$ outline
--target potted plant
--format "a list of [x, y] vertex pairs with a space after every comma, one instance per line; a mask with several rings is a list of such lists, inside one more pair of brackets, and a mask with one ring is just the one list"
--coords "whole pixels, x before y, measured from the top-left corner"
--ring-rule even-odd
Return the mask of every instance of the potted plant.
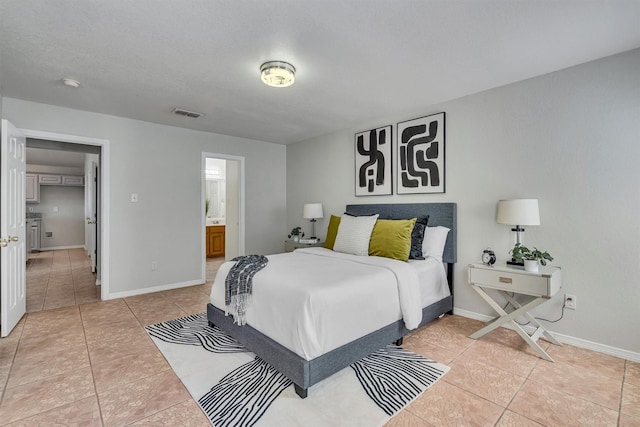
[[304, 237], [304, 234], [300, 226], [296, 226], [298, 227], [293, 228], [291, 232], [288, 236], [291, 239], [295, 242], [298, 242], [301, 237]]
[[524, 267], [526, 271], [537, 272], [539, 264], [545, 266], [548, 261], [553, 261], [553, 257], [546, 251], [541, 251], [536, 248], [530, 249], [520, 244], [516, 244], [514, 248], [510, 252], [514, 260], [518, 262], [524, 262]]

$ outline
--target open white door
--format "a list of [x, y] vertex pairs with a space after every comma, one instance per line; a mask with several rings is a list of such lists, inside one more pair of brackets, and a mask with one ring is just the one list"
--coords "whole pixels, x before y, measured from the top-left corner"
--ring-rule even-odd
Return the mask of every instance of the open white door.
[[88, 250], [90, 255], [92, 272], [96, 273], [97, 247], [97, 187], [96, 189], [97, 166], [95, 162], [91, 162], [91, 163], [87, 177], [88, 182], [85, 183], [88, 189], [87, 196], [87, 216], [86, 218], [88, 226], [89, 236], [89, 246]]
[[25, 136], [7, 120], [1, 121], [0, 172], [0, 297], [0, 310], [1, 336], [6, 337], [17, 324], [26, 312], [26, 249], [25, 198], [26, 140]]

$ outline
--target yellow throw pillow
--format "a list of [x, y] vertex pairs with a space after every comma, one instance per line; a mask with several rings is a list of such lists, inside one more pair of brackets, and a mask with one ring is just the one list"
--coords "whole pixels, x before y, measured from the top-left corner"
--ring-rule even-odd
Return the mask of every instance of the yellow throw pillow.
[[404, 261], [408, 260], [411, 248], [411, 238], [412, 232], [417, 218], [413, 218], [408, 220], [377, 220], [371, 236], [369, 247], [369, 255], [385, 257]]
[[324, 246], [325, 248], [333, 250], [341, 218], [339, 216], [331, 215]]

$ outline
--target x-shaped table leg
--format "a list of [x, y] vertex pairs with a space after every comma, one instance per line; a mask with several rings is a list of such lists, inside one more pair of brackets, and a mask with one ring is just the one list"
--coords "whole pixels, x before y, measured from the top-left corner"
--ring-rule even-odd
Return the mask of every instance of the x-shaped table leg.
[[[502, 325], [509, 322], [517, 333], [528, 343], [541, 358], [553, 362], [553, 360], [537, 343], [538, 338], [543, 335], [554, 344], [561, 345], [536, 319], [527, 312], [548, 300], [547, 298], [537, 297], [522, 305], [512, 297], [506, 291], [499, 291], [516, 310], [508, 313], [478, 285], [472, 284], [473, 288], [500, 316], [487, 323], [487, 325], [470, 336], [473, 339], [477, 339], [492, 331]], [[530, 336], [514, 319], [521, 315], [526, 316], [532, 324], [537, 327], [536, 331]]]

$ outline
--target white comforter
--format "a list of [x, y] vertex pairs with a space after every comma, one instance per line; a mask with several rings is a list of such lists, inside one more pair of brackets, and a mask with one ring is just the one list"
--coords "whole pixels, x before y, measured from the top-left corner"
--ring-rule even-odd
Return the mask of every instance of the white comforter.
[[[378, 257], [366, 257], [344, 254], [321, 248], [299, 249], [292, 253], [268, 255], [269, 262], [265, 268], [256, 274], [253, 280], [253, 295], [246, 314], [247, 324], [308, 360], [312, 359], [402, 318], [408, 329], [415, 329], [422, 319], [421, 297], [416, 270], [409, 263]], [[212, 289], [211, 300], [213, 305], [224, 310], [224, 280], [233, 263], [229, 262], [222, 265], [218, 271]]]

